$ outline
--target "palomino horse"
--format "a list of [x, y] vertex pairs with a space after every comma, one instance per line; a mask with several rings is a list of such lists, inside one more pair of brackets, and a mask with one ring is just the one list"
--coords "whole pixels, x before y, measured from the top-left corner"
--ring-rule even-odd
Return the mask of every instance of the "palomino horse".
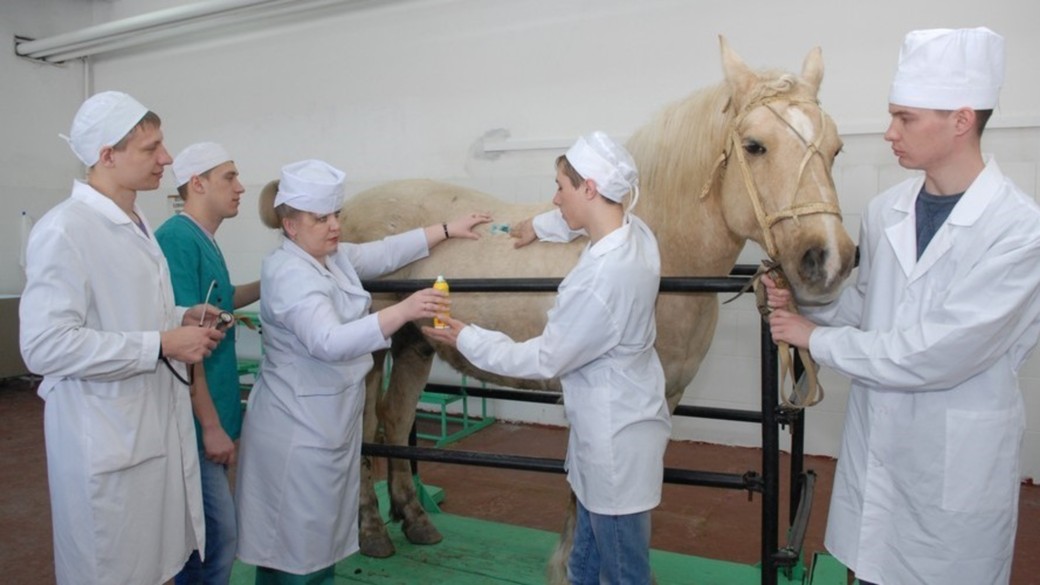
[[[653, 229], [660, 243], [662, 276], [715, 276], [729, 273], [747, 239], [757, 241], [784, 270], [798, 298], [806, 303], [832, 300], [853, 266], [854, 245], [843, 228], [830, 170], [841, 145], [833, 122], [817, 103], [817, 92], [824, 72], [819, 48], [807, 54], [801, 75], [751, 71], [722, 38], [721, 49], [726, 81], [668, 107], [632, 137], [627, 145], [640, 169], [641, 196], [635, 211]], [[344, 240], [368, 241], [451, 218], [472, 210], [488, 210], [498, 222], [515, 223], [549, 206], [516, 206], [455, 185], [418, 180], [384, 184], [346, 201], [341, 218]], [[379, 426], [384, 443], [406, 445], [419, 395], [427, 379], [434, 351], [456, 369], [481, 380], [523, 389], [559, 389], [557, 381], [504, 379], [475, 369], [456, 353], [443, 347], [432, 348], [414, 325], [403, 328], [392, 340], [393, 368], [385, 394], [379, 395], [381, 373], [377, 367], [370, 375], [364, 425], [365, 441], [376, 441]], [[585, 243], [559, 244], [537, 243], [516, 250], [510, 237], [486, 231], [480, 241], [447, 241], [428, 258], [387, 277], [403, 279], [522, 277], [563, 277], [575, 263]], [[674, 409], [705, 355], [716, 325], [719, 304], [715, 294], [661, 293], [657, 303], [657, 347], [665, 372], [669, 405]], [[453, 314], [462, 320], [508, 333], [518, 341], [541, 333], [553, 294], [471, 294], [453, 296]], [[393, 519], [400, 520], [407, 538], [414, 543], [436, 543], [442, 538], [419, 504], [407, 460], [391, 461], [389, 483]], [[371, 476], [371, 461], [364, 461], [360, 527], [361, 551], [382, 558], [395, 552], [379, 514]], [[395, 300], [377, 295], [376, 305]], [[547, 159], [546, 176], [551, 177], [552, 161]]]

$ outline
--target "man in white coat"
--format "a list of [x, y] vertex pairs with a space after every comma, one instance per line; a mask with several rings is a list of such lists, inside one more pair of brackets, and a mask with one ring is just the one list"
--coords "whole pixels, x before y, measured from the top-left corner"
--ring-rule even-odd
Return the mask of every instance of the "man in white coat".
[[808, 320], [784, 310], [791, 296], [767, 282], [773, 337], [810, 350], [817, 361], [853, 379], [830, 507], [825, 544], [861, 581], [883, 585], [1002, 584], [1009, 583], [1017, 518], [1020, 447], [1026, 421], [1016, 374], [1040, 335], [1040, 207], [1004, 176], [994, 160], [981, 154], [980, 137], [1003, 82], [1003, 38], [986, 28], [913, 31], [906, 36], [890, 95], [891, 124], [885, 135], [902, 167], [924, 171], [923, 175], [896, 185], [873, 200], [862, 222], [858, 279], [832, 305], [803, 308]]
[[580, 138], [557, 162], [557, 191], [553, 201], [560, 209], [535, 218], [535, 224], [548, 230], [542, 235], [555, 240], [570, 239], [578, 229], [589, 235], [590, 243], [563, 282], [542, 334], [519, 344], [504, 334], [448, 318], [449, 329], [422, 329], [433, 340], [454, 345], [474, 366], [500, 375], [534, 379], [560, 378], [570, 430], [566, 461], [567, 477], [578, 502], [574, 541], [567, 569], [570, 584], [643, 584], [652, 582], [649, 561], [650, 511], [659, 504], [663, 475], [663, 455], [672, 428], [665, 398], [663, 370], [654, 346], [656, 331], [654, 309], [660, 281], [660, 261], [657, 243], [647, 224], [621, 207], [624, 196], [639, 189], [636, 165], [626, 150], [600, 131]]
[[148, 223], [136, 204], [136, 191], [156, 189], [170, 158], [163, 145], [159, 118], [127, 94], [103, 91], [85, 101], [75, 116], [68, 140], [73, 151], [89, 169], [86, 182], [74, 181], [71, 197], [50, 210], [32, 229], [27, 248], [27, 283], [20, 303], [20, 342], [22, 355], [30, 371], [44, 376], [37, 393], [46, 401], [44, 423], [52, 513], [56, 580], [61, 585], [161, 584], [177, 574], [192, 551], [203, 547], [203, 520], [194, 429], [184, 363], [194, 363], [206, 356], [224, 335], [208, 325], [220, 311], [199, 305], [189, 310], [175, 306], [167, 264]]

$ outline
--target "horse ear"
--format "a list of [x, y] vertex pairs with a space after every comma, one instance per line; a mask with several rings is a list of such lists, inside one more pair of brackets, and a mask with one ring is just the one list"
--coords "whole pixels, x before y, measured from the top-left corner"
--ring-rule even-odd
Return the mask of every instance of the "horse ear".
[[731, 98], [735, 111], [740, 111], [744, 104], [738, 101], [748, 95], [757, 81], [757, 77], [741, 58], [730, 46], [724, 36], [719, 35], [720, 46], [723, 68], [726, 80], [731, 92]]
[[806, 83], [812, 88], [812, 92], [814, 96], [818, 93], [819, 88], [823, 78], [823, 68], [822, 49], [819, 47], [815, 47], [809, 52], [804, 61], [803, 68], [801, 76]]

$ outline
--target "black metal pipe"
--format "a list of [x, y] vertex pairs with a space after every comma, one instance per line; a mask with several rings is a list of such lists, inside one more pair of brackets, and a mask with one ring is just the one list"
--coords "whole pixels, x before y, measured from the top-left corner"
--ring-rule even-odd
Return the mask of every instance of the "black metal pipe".
[[[428, 383], [424, 389], [429, 392], [456, 395], [462, 395], [478, 398], [486, 398], [545, 404], [560, 404], [562, 399], [562, 394], [556, 392], [536, 390], [525, 390], [490, 388], [479, 386], [471, 386], [463, 387], [455, 385]], [[672, 416], [684, 416], [709, 419], [756, 423], [762, 423], [762, 412], [756, 411], [685, 405], [678, 405]]]
[[672, 415], [686, 416], [717, 420], [724, 420], [740, 422], [762, 423], [762, 413], [759, 411], [755, 411], [686, 405], [678, 405]]
[[779, 426], [777, 418], [778, 403], [777, 394], [777, 381], [778, 361], [777, 350], [770, 333], [768, 323], [761, 321], [760, 349], [761, 379], [761, 400], [763, 423], [761, 427], [762, 445], [762, 468], [763, 486], [761, 552], [762, 566], [761, 581], [762, 585], [777, 585], [777, 564], [773, 558], [778, 549], [779, 516]]
[[[445, 463], [552, 473], [564, 473], [564, 461], [559, 459], [439, 449], [435, 448], [362, 443], [362, 455], [379, 457], [406, 458], [417, 461], [429, 461]], [[742, 475], [738, 474], [670, 468], [664, 468], [664, 482], [670, 483], [740, 490], [758, 490], [757, 474], [749, 472]]]
[[[791, 441], [790, 474], [789, 518], [794, 519], [801, 504], [799, 494], [800, 494], [799, 485], [804, 469], [805, 416], [805, 409], [800, 409], [791, 416]], [[793, 378], [797, 380], [804, 376], [804, 366], [800, 359], [795, 359]]]
[[425, 391], [444, 394], [463, 395], [479, 398], [489, 398], [525, 402], [548, 404], [562, 404], [562, 394], [558, 392], [531, 390], [501, 389], [472, 386], [463, 387], [455, 385], [428, 383], [425, 387]]
[[[452, 293], [469, 292], [520, 292], [527, 293], [556, 291], [562, 279], [558, 278], [455, 278], [450, 281]], [[749, 279], [740, 277], [666, 277], [661, 279], [659, 292], [726, 293], [738, 293], [745, 289]], [[367, 280], [362, 282], [363, 289], [371, 293], [409, 293], [430, 287], [433, 281], [429, 279], [402, 279], [400, 280]]]

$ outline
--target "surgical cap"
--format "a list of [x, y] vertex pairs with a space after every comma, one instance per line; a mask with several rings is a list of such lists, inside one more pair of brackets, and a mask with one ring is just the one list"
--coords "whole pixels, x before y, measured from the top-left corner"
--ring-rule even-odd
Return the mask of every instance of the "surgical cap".
[[341, 208], [345, 196], [344, 187], [345, 173], [320, 160], [304, 160], [284, 166], [282, 169], [277, 194], [274, 201], [274, 207], [285, 204], [295, 209], [323, 215], [335, 212]]
[[189, 146], [183, 150], [174, 158], [172, 166], [177, 188], [185, 184], [194, 176], [202, 174], [222, 164], [233, 160], [226, 150], [215, 142], [201, 142]]
[[73, 121], [68, 137], [61, 136], [66, 139], [76, 156], [88, 167], [95, 165], [98, 161], [102, 147], [115, 145], [122, 140], [141, 120], [149, 110], [128, 94], [116, 91], [104, 91], [96, 94], [87, 99], [80, 107]]
[[603, 132], [596, 131], [579, 138], [565, 155], [571, 165], [583, 178], [595, 180], [599, 194], [611, 200], [620, 203], [627, 194], [638, 187], [638, 172], [634, 160], [628, 152]]
[[1000, 89], [1004, 79], [1004, 38], [986, 27], [968, 29], [934, 29], [913, 31], [907, 34], [900, 52], [898, 68], [891, 87], [889, 103], [901, 106], [945, 110], [953, 110], [964, 107], [980, 110], [991, 110], [997, 105]]

